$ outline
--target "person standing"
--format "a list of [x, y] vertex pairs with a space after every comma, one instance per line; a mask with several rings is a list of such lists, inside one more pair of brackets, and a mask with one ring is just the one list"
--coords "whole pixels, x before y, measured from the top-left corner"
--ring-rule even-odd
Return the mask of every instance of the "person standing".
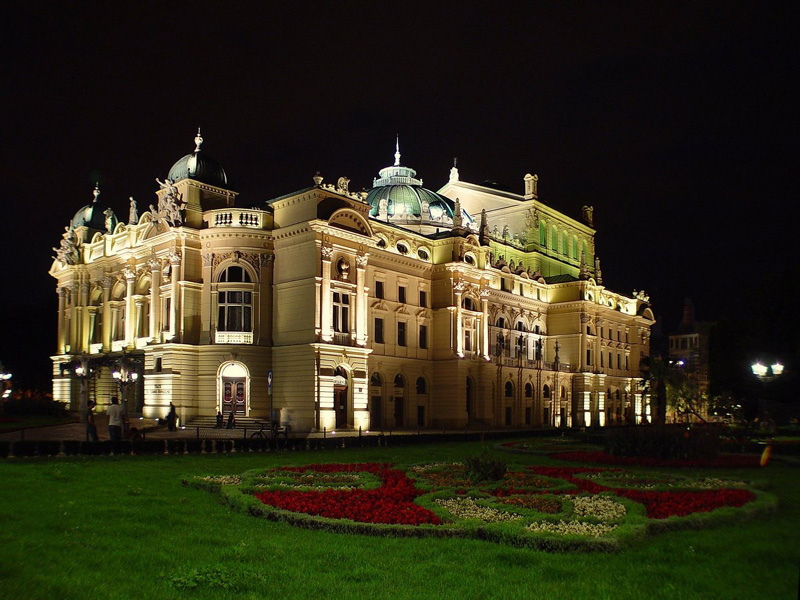
[[86, 440], [87, 442], [91, 440], [97, 442], [98, 440], [98, 436], [97, 429], [94, 417], [93, 409], [96, 404], [93, 400], [89, 400], [87, 404]]
[[168, 413], [167, 418], [168, 431], [172, 432], [176, 431], [176, 424], [177, 418], [176, 409], [173, 403], [170, 401], [170, 409]]
[[108, 409], [109, 424], [108, 425], [110, 441], [122, 441], [122, 428], [124, 423], [123, 412], [122, 408], [119, 403], [119, 400], [117, 396], [111, 396], [111, 404]]

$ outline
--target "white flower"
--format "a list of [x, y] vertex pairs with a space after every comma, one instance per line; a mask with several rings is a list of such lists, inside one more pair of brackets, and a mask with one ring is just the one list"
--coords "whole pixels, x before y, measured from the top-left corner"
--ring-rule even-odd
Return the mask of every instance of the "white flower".
[[575, 514], [579, 517], [594, 517], [603, 521], [615, 521], [623, 518], [626, 514], [626, 507], [622, 504], [605, 496], [576, 496], [568, 497], [563, 498], [570, 499], [573, 503]]
[[478, 519], [488, 523], [516, 520], [521, 518], [521, 515], [509, 512], [501, 511], [493, 508], [480, 505], [473, 499], [468, 497], [462, 498], [438, 499], [433, 501], [448, 510], [452, 516], [458, 519]]
[[525, 528], [531, 531], [541, 531], [565, 535], [582, 535], [592, 537], [600, 537], [607, 534], [615, 529], [617, 525], [595, 524], [586, 523], [575, 521], [562, 521], [556, 522], [551, 522], [545, 521], [532, 523]]

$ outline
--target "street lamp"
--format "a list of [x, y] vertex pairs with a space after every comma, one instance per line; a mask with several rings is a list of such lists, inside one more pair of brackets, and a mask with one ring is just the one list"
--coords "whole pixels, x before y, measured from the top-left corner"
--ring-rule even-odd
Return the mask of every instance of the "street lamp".
[[92, 369], [90, 367], [88, 357], [82, 356], [76, 361], [76, 365], [73, 371], [74, 375], [79, 378], [81, 385], [81, 397], [79, 409], [81, 420], [85, 422], [87, 418], [88, 406], [88, 387], [87, 379], [93, 375]]
[[752, 372], [759, 380], [770, 381], [782, 375], [784, 371], [784, 365], [777, 361], [769, 366], [764, 365], [757, 361], [751, 365]]
[[124, 414], [128, 415], [126, 390], [131, 384], [135, 384], [138, 379], [139, 374], [134, 369], [134, 365], [127, 357], [123, 356], [118, 367], [112, 373], [112, 377], [119, 383], [120, 395], [123, 405]]

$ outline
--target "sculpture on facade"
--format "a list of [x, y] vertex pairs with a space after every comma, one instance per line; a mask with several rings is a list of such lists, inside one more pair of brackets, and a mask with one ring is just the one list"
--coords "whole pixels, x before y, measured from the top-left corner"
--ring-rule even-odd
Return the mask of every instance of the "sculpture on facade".
[[134, 225], [138, 223], [138, 214], [137, 203], [132, 196], [128, 198], [130, 203], [128, 223], [130, 225]]
[[181, 211], [185, 209], [186, 203], [183, 201], [182, 196], [171, 179], [167, 178], [162, 182], [157, 177], [156, 180], [163, 192], [159, 198], [158, 206], [157, 210], [153, 205], [150, 205], [150, 209], [153, 216], [153, 220], [158, 223], [164, 222], [172, 226], [179, 226], [183, 224], [183, 219]]
[[55, 253], [54, 260], [58, 260], [63, 265], [73, 265], [77, 263], [78, 253], [74, 230], [68, 227], [64, 227], [66, 232], [61, 240], [59, 248], [52, 248]]

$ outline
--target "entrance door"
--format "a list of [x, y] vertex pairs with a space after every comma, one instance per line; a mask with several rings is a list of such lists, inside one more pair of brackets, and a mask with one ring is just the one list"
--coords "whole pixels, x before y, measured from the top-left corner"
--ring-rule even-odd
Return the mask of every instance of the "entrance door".
[[404, 427], [404, 398], [401, 396], [396, 396], [394, 404], [395, 404], [395, 410], [394, 414], [395, 418], [395, 425], [398, 429]]
[[244, 378], [237, 378], [223, 377], [223, 391], [222, 412], [226, 417], [230, 412], [234, 412], [234, 414], [244, 416], [246, 412], [246, 383]]
[[467, 421], [471, 423], [474, 419], [474, 383], [471, 377], [466, 377], [466, 405]]
[[337, 368], [335, 372], [334, 381], [334, 397], [335, 421], [336, 428], [342, 428], [347, 426], [348, 422], [347, 402], [348, 398], [347, 373], [342, 368]]

